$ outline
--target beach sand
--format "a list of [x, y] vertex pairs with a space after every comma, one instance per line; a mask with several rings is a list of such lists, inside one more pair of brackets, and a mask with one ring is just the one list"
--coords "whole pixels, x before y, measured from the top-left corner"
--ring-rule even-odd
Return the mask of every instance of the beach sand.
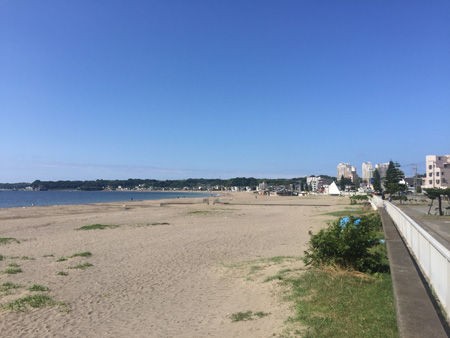
[[[348, 198], [322, 196], [300, 197], [255, 196], [251, 193], [233, 193], [209, 199], [210, 204], [202, 203], [202, 199], [180, 199], [169, 201], [141, 201], [73, 206], [60, 206], [0, 209], [0, 238], [16, 238], [19, 242], [0, 244], [0, 254], [4, 256], [0, 264], [0, 284], [11, 282], [19, 284], [20, 288], [0, 293], [0, 303], [4, 304], [33, 293], [26, 289], [35, 283], [46, 286], [51, 290], [43, 293], [64, 304], [16, 312], [0, 309], [0, 332], [3, 337], [262, 337], [279, 336], [286, 328], [286, 320], [292, 313], [291, 305], [282, 299], [282, 287], [276, 281], [265, 282], [267, 276], [273, 275], [283, 268], [302, 268], [301, 256], [309, 239], [308, 231], [316, 232], [334, 218], [324, 213], [344, 209], [349, 203]], [[234, 322], [229, 318], [232, 314], [245, 311], [262, 312], [266, 315], [253, 320]], [[99, 230], [75, 230], [89, 224], [119, 225], [115, 228]], [[17, 263], [23, 271], [14, 275], [4, 273], [10, 263]], [[82, 270], [70, 268], [87, 261], [93, 265]], [[92, 257], [68, 257], [84, 251], [92, 252]], [[223, 203], [212, 204], [215, 199]], [[61, 256], [68, 260], [58, 261]], [[57, 275], [62, 271], [68, 275]]]

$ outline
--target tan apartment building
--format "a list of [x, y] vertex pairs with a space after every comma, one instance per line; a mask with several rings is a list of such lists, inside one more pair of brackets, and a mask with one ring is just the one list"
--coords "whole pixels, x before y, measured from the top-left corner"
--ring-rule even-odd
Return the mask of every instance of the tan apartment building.
[[426, 155], [426, 176], [423, 180], [423, 188], [450, 188], [450, 155]]
[[347, 163], [342, 163], [342, 162], [337, 165], [337, 179], [340, 180], [342, 176], [345, 178], [349, 178], [352, 182], [356, 182], [357, 177], [356, 168], [353, 166]]
[[362, 178], [363, 182], [367, 183], [371, 183], [370, 182], [373, 177], [373, 173], [374, 169], [372, 163], [370, 162], [363, 162], [362, 165]]

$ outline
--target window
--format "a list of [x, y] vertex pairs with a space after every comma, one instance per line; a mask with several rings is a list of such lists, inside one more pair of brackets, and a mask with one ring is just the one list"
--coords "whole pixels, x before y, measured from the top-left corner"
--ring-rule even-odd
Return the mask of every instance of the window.
[[432, 165], [430, 165], [427, 167], [431, 170], [432, 169]]
[[440, 180], [436, 180], [436, 184], [440, 184]]
[[438, 157], [439, 162], [441, 159], [441, 157]]
[[440, 173], [438, 172], [436, 172], [436, 176], [439, 176]]
[[429, 173], [429, 177], [432, 177], [433, 175], [433, 173]]
[[448, 166], [448, 164], [446, 162], [444, 165], [444, 168], [447, 168]]
[[429, 180], [429, 184], [431, 185], [432, 184], [432, 180]]

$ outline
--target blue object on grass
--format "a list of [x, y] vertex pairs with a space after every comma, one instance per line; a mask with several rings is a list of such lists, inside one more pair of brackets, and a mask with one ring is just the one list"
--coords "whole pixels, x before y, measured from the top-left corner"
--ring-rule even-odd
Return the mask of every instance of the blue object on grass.
[[345, 228], [350, 221], [350, 218], [347, 216], [342, 218], [341, 219], [339, 224], [341, 228]]

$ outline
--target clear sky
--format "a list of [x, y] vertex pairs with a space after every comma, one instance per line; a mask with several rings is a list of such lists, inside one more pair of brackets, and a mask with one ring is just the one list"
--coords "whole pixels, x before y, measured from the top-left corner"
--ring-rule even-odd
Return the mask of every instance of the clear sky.
[[228, 178], [237, 176], [270, 177], [297, 177], [312, 174], [336, 175], [336, 164], [349, 161], [361, 174], [361, 162], [399, 161], [408, 175], [411, 171], [407, 164], [418, 163], [422, 172], [426, 154], [450, 154], [450, 1], [342, 0], [245, 1], [197, 0], [124, 1], [102, 0], [0, 0], [0, 182], [71, 179], [111, 179], [142, 178], [170, 179], [191, 177]]

